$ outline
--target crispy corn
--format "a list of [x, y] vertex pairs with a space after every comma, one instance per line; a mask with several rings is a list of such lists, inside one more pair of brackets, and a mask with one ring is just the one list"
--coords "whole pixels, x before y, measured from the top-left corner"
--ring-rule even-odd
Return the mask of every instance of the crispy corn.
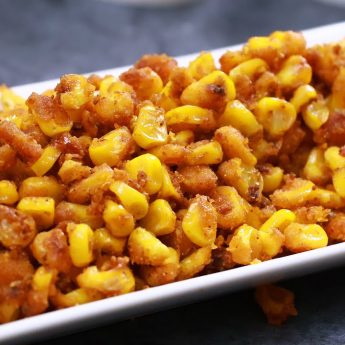
[[0, 204], [11, 205], [12, 205], [18, 201], [19, 197], [17, 190], [17, 188], [13, 181], [5, 180], [0, 180]]

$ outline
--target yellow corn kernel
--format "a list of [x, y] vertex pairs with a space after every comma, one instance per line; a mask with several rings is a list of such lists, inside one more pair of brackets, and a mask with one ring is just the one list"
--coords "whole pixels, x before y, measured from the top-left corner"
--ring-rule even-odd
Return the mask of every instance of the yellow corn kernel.
[[54, 281], [56, 274], [56, 270], [47, 268], [43, 266], [40, 266], [36, 271], [32, 279], [32, 288], [36, 291], [38, 291], [45, 292], [48, 298], [49, 290]]
[[332, 146], [328, 148], [327, 149], [324, 154], [324, 158], [327, 165], [332, 171], [345, 167], [345, 156], [343, 156], [340, 152], [340, 148], [336, 146]]
[[223, 157], [223, 153], [221, 145], [216, 141], [211, 140], [210, 142], [205, 140], [191, 144], [187, 147], [188, 151], [186, 157], [187, 165], [207, 165], [218, 164], [222, 161]]
[[45, 197], [24, 197], [18, 202], [17, 209], [33, 217], [35, 221], [38, 228], [42, 229], [46, 229], [52, 226], [54, 222], [55, 208], [55, 202], [53, 198]]
[[158, 266], [144, 266], [140, 267], [140, 274], [145, 280], [149, 286], [157, 286], [169, 283], [174, 281], [177, 276], [179, 272], [179, 255], [177, 251], [173, 248], [169, 248], [170, 255], [169, 256], [162, 265]]
[[89, 154], [92, 161], [95, 165], [100, 165], [105, 163], [112, 167], [115, 166], [123, 160], [130, 152], [133, 146], [131, 135], [129, 131], [126, 127], [122, 127], [109, 132], [101, 138], [94, 138], [89, 148]]
[[314, 188], [311, 192], [308, 197], [308, 202], [312, 205], [318, 205], [322, 206], [326, 208], [332, 208], [337, 209], [345, 207], [345, 199], [340, 196], [339, 194], [332, 190], [329, 190], [321, 188]]
[[133, 216], [122, 206], [111, 200], [107, 200], [105, 204], [105, 208], [103, 212], [103, 218], [106, 224], [106, 228], [110, 231], [113, 236], [124, 237], [128, 236], [134, 229], [135, 223]]
[[303, 175], [309, 180], [317, 184], [323, 184], [327, 183], [330, 178], [330, 171], [326, 164], [324, 157], [324, 150], [319, 147], [314, 147], [310, 152], [306, 163], [303, 169]]
[[294, 222], [296, 218], [295, 213], [287, 209], [282, 209], [273, 213], [273, 215], [261, 226], [259, 230], [265, 232], [267, 232], [275, 228], [281, 231], [283, 231], [290, 223]]
[[186, 236], [195, 244], [201, 247], [209, 246], [213, 245], [216, 237], [217, 225], [217, 214], [216, 210], [213, 206], [208, 200], [206, 196], [198, 196], [193, 199], [186, 213], [183, 218], [182, 224], [182, 228]]
[[329, 117], [329, 110], [326, 105], [324, 101], [316, 101], [311, 103], [310, 103], [303, 112], [302, 115], [303, 119], [305, 123], [310, 129], [314, 131], [318, 129], [325, 123], [326, 123]]
[[18, 107], [22, 108], [26, 108], [25, 101], [22, 97], [16, 94], [9, 88], [4, 85], [0, 85], [0, 111], [8, 111], [14, 109]]
[[100, 228], [103, 224], [103, 220], [101, 216], [97, 215], [91, 213], [89, 206], [72, 203], [63, 201], [58, 204], [55, 212], [56, 214], [55, 219], [56, 223], [66, 221], [70, 221], [76, 223], [84, 223], [88, 225], [92, 228]]
[[74, 181], [84, 179], [82, 178], [88, 177], [91, 173], [91, 167], [84, 165], [80, 162], [78, 162], [70, 159], [64, 161], [58, 172], [58, 174], [61, 179], [63, 183], [68, 184]]
[[163, 108], [166, 112], [170, 110], [179, 106], [180, 102], [174, 95], [173, 90], [173, 85], [172, 81], [168, 81], [168, 83], [166, 84], [161, 92], [160, 97], [158, 104], [161, 108]]
[[145, 196], [140, 192], [121, 181], [116, 181], [111, 184], [109, 188], [112, 192], [116, 194], [120, 201], [127, 211], [131, 213], [135, 219], [141, 219], [147, 214], [149, 205], [147, 200]]
[[115, 237], [111, 234], [109, 230], [105, 228], [98, 228], [94, 233], [94, 249], [98, 251], [106, 254], [118, 256], [122, 255], [125, 249], [126, 243], [127, 242], [126, 238], [121, 238]]
[[263, 60], [259, 58], [254, 58], [249, 60], [248, 60], [241, 63], [230, 71], [229, 75], [234, 82], [236, 83], [237, 80], [242, 76], [246, 76], [251, 79], [253, 79], [268, 70], [268, 66], [266, 62]]
[[99, 92], [101, 96], [106, 97], [111, 96], [119, 92], [132, 93], [133, 91], [132, 87], [124, 82], [118, 79], [113, 76], [108, 75], [100, 81]]
[[282, 99], [271, 97], [265, 97], [259, 100], [255, 108], [255, 114], [258, 120], [263, 126], [266, 131], [273, 137], [278, 137], [282, 136], [285, 132], [291, 128], [296, 119], [296, 110], [292, 104]]
[[164, 114], [161, 109], [154, 106], [149, 102], [140, 108], [138, 117], [135, 123], [132, 136], [134, 140], [141, 148], [148, 149], [166, 143], [167, 139], [167, 129]]
[[[57, 181], [55, 177], [51, 176], [44, 176], [42, 177], [30, 177], [24, 180], [21, 184], [19, 190], [19, 194], [20, 198], [28, 197], [32, 196], [41, 197], [51, 197], [57, 202], [61, 201], [63, 197], [63, 188], [61, 184]], [[1, 186], [0, 189], [1, 192]]]
[[228, 186], [218, 186], [211, 192], [210, 196], [214, 201], [214, 205], [217, 211], [217, 224], [219, 228], [227, 230], [234, 229], [242, 224], [246, 221], [246, 217], [248, 213], [249, 209], [245, 201], [238, 193], [235, 188]]
[[212, 111], [193, 105], [186, 105], [177, 107], [169, 111], [165, 114], [165, 117], [168, 127], [176, 131], [185, 130], [198, 130], [207, 132], [215, 128], [215, 120]]
[[19, 198], [16, 186], [13, 181], [5, 180], [0, 180], [0, 204], [11, 205], [17, 202]]
[[231, 126], [224, 126], [216, 130], [214, 138], [221, 144], [225, 157], [229, 159], [237, 157], [241, 159], [243, 163], [247, 164], [251, 166], [255, 166], [257, 162], [256, 158], [251, 151], [248, 144], [248, 138], [246, 138], [236, 129]]
[[140, 179], [140, 174], [143, 173], [145, 180], [143, 188], [149, 195], [157, 193], [160, 189], [162, 185], [163, 175], [162, 170], [162, 166], [160, 160], [155, 156], [149, 153], [146, 153], [135, 158], [131, 160], [126, 163], [125, 168], [129, 175], [133, 179]]
[[315, 89], [310, 85], [301, 85], [301, 86], [297, 88], [294, 92], [293, 96], [290, 101], [291, 104], [295, 107], [296, 113], [300, 112], [301, 108], [310, 103], [313, 99], [317, 98], [317, 93]]
[[52, 300], [55, 305], [59, 307], [65, 308], [69, 307], [83, 304], [98, 300], [102, 298], [102, 297], [101, 293], [93, 289], [82, 288], [78, 288], [78, 289], [73, 290], [65, 294], [63, 294], [59, 292], [55, 295], [51, 297]]
[[0, 302], [0, 324], [6, 323], [17, 320], [19, 318], [20, 314], [20, 306], [18, 301], [10, 300], [6, 301]]
[[61, 153], [56, 147], [48, 145], [49, 146], [46, 146], [42, 153], [41, 157], [31, 166], [31, 170], [38, 176], [42, 176], [48, 172], [53, 166], [58, 159]]
[[261, 243], [262, 248], [261, 249], [260, 259], [262, 260], [266, 260], [270, 259], [274, 257], [281, 252], [285, 237], [284, 236], [278, 229], [274, 228], [270, 228], [269, 230], [265, 231], [258, 231], [259, 239]]
[[342, 168], [335, 170], [333, 173], [332, 179], [334, 188], [338, 195], [342, 197], [343, 198], [345, 198], [345, 168]]
[[283, 88], [294, 89], [302, 85], [310, 83], [312, 78], [312, 70], [311, 66], [307, 62], [307, 61], [303, 56], [299, 55], [293, 55], [284, 61], [281, 69], [276, 75], [280, 83]]
[[269, 166], [267, 171], [262, 171], [263, 183], [263, 192], [266, 193], [271, 193], [273, 192], [280, 187], [281, 184], [283, 179], [283, 170], [279, 167]]
[[253, 113], [248, 109], [238, 100], [234, 100], [229, 102], [226, 106], [224, 113], [218, 118], [217, 125], [219, 127], [226, 126], [230, 125], [240, 131], [243, 135], [247, 137], [252, 135], [262, 130], [262, 126], [258, 123]]
[[141, 265], [149, 265], [156, 266], [164, 264], [165, 260], [169, 259], [170, 253], [169, 248], [160, 241], [155, 235], [141, 227], [137, 227], [130, 235], [128, 241], [128, 250], [131, 261], [133, 263]]
[[321, 248], [327, 246], [328, 242], [328, 238], [327, 234], [324, 229], [320, 226], [316, 224], [306, 224], [292, 223], [284, 230], [285, 240], [285, 245], [288, 250], [295, 253], [301, 252], [314, 249]]
[[176, 200], [180, 200], [181, 198], [181, 194], [179, 190], [173, 183], [169, 173], [168, 167], [164, 165], [162, 165], [162, 174], [163, 176], [162, 181], [162, 185], [158, 195], [159, 198], [167, 199], [171, 198]]
[[86, 224], [77, 224], [69, 223], [67, 227], [67, 231], [69, 240], [69, 251], [72, 262], [76, 267], [83, 267], [89, 265], [93, 260], [93, 239], [94, 235], [92, 229]]
[[203, 270], [211, 261], [211, 247], [207, 247], [199, 248], [180, 262], [180, 268], [179, 273], [176, 280], [184, 280], [190, 278], [194, 276]]
[[330, 103], [329, 101], [330, 110], [335, 111], [333, 110], [343, 109], [345, 106], [345, 99], [343, 91], [344, 84], [345, 78], [345, 67], [341, 66], [337, 68], [340, 70], [336, 72], [334, 82], [333, 80], [332, 87], [330, 97]]
[[69, 132], [73, 125], [73, 120], [66, 116], [66, 119], [62, 122], [61, 123], [57, 122], [55, 118], [45, 119], [44, 119], [40, 116], [38, 116], [33, 112], [35, 120], [44, 134], [50, 137], [53, 137], [57, 135], [62, 133]]
[[[5, 120], [13, 123], [20, 129], [22, 129], [22, 125], [25, 120], [28, 121], [28, 118], [29, 116], [26, 110], [19, 108], [21, 109], [15, 109], [7, 111], [2, 112], [1, 109], [1, 102], [0, 105], [0, 120]], [[1, 85], [0, 87], [1, 89]]]
[[174, 231], [175, 227], [176, 216], [170, 205], [166, 200], [161, 199], [157, 199], [150, 204], [148, 212], [146, 216], [141, 220], [140, 225], [157, 236], [165, 235], [170, 233]]
[[55, 89], [58, 93], [62, 106], [66, 109], [76, 110], [81, 108], [85, 104], [92, 99], [95, 88], [85, 77], [81, 75], [72, 74], [68, 74], [61, 77], [60, 82]]
[[183, 130], [176, 133], [171, 140], [172, 143], [179, 145], [186, 146], [194, 141], [195, 135], [194, 137], [194, 132], [191, 130]]
[[77, 276], [77, 282], [80, 287], [86, 289], [93, 289], [98, 291], [108, 296], [117, 295], [128, 293], [133, 291], [135, 286], [135, 280], [131, 269], [127, 266], [120, 265], [116, 267], [109, 270], [103, 271], [98, 270], [97, 266], [91, 266], [84, 269], [82, 273]]
[[216, 68], [214, 60], [212, 54], [209, 52], [202, 52], [192, 61], [190, 63], [188, 69], [194, 79], [198, 80], [216, 70]]
[[228, 75], [221, 71], [215, 71], [202, 78], [198, 81], [194, 82], [185, 88], [182, 94], [180, 99], [183, 104], [187, 104], [199, 106], [205, 108], [214, 109], [219, 110], [223, 108], [227, 102], [235, 98], [235, 87], [233, 82]]
[[247, 265], [251, 263], [254, 260], [259, 258], [261, 253], [262, 247], [261, 242], [259, 238], [258, 230], [248, 225], [244, 224], [237, 229], [234, 234], [230, 241], [228, 250], [229, 250], [232, 256], [232, 260], [238, 264]]

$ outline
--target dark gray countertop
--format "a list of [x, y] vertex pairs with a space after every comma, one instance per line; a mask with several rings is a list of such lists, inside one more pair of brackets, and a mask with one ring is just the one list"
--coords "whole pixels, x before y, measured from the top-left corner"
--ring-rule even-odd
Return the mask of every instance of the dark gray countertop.
[[[0, 0], [0, 83], [15, 85], [53, 78], [68, 72], [85, 72], [119, 66], [132, 63], [143, 53], [160, 52], [177, 55], [239, 43], [252, 35], [266, 34], [275, 29], [301, 29], [343, 20], [345, 19], [345, 9], [313, 1], [289, 0], [209, 0], [187, 7], [159, 9], [139, 9], [113, 5], [109, 3], [93, 0]], [[46, 342], [40, 345], [90, 344], [95, 345], [121, 344], [132, 345], [169, 345], [264, 344], [345, 344], [345, 289], [344, 268], [284, 282], [284, 286], [291, 288], [296, 294], [296, 304], [299, 311], [298, 317], [291, 319], [282, 327], [278, 328], [267, 325], [265, 319], [254, 302], [252, 290], [232, 294], [216, 299], [119, 323]]]

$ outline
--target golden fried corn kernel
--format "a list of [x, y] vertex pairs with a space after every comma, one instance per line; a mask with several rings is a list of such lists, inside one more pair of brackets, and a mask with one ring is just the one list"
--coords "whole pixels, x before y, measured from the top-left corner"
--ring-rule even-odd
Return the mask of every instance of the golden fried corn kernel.
[[65, 160], [58, 172], [58, 174], [62, 181], [66, 184], [88, 177], [91, 173], [91, 167], [84, 165], [80, 162], [79, 162], [72, 160]]
[[158, 197], [164, 199], [169, 199], [171, 198], [176, 200], [180, 200], [182, 196], [181, 193], [179, 186], [174, 184], [172, 178], [171, 174], [170, 176], [170, 171], [168, 167], [164, 165], [162, 165], [162, 175], [163, 175], [161, 188], [158, 194]]
[[166, 200], [161, 199], [157, 199], [150, 204], [148, 212], [144, 218], [140, 222], [141, 226], [153, 233], [157, 236], [165, 235], [170, 233], [174, 231], [175, 227], [176, 216], [170, 205]]
[[199, 80], [204, 77], [216, 70], [216, 68], [214, 60], [211, 53], [209, 52], [201, 52], [195, 59], [189, 63], [189, 65], [188, 69], [194, 79]]
[[315, 131], [321, 127], [324, 123], [326, 123], [329, 117], [329, 110], [327, 106], [324, 101], [314, 101], [308, 105], [302, 113], [302, 116], [305, 123], [311, 130]]
[[105, 228], [98, 228], [94, 233], [94, 249], [99, 252], [111, 255], [119, 256], [123, 254], [127, 242], [126, 238], [113, 236], [109, 230]]
[[217, 223], [217, 214], [216, 210], [207, 198], [206, 196], [200, 196], [200, 195], [193, 199], [186, 213], [183, 218], [182, 225], [183, 230], [187, 237], [194, 243], [201, 247], [209, 246], [213, 245], [216, 237]]
[[17, 320], [19, 318], [20, 314], [20, 307], [19, 302], [10, 300], [8, 301], [4, 301], [0, 303], [0, 324], [2, 324]]
[[337, 193], [340, 197], [345, 198], [345, 168], [339, 168], [333, 172], [332, 179], [334, 188]]
[[165, 245], [152, 233], [148, 231], [141, 227], [137, 227], [130, 235], [128, 241], [128, 250], [131, 261], [133, 263], [141, 265], [147, 265], [158, 266], [164, 264], [165, 260], [169, 259], [170, 253], [169, 247]]
[[187, 104], [199, 106], [205, 108], [219, 110], [223, 110], [227, 102], [234, 99], [236, 93], [234, 84], [228, 75], [221, 71], [215, 71], [202, 78], [198, 81], [194, 82], [190, 85], [185, 88], [181, 96], [181, 102], [187, 105]]
[[273, 213], [273, 215], [261, 226], [259, 230], [262, 231], [267, 232], [270, 230], [275, 228], [281, 231], [283, 231], [290, 223], [294, 222], [296, 218], [295, 213], [287, 209], [282, 209]]
[[186, 146], [194, 141], [195, 136], [193, 131], [191, 130], [181, 130], [173, 135], [171, 138], [171, 142], [175, 144], [180, 145]]
[[211, 261], [211, 246], [206, 246], [196, 250], [191, 254], [185, 258], [180, 262], [180, 268], [179, 273], [176, 280], [184, 280], [190, 278], [194, 276], [203, 270]]
[[290, 100], [290, 103], [295, 107], [296, 113], [300, 112], [301, 108], [310, 103], [313, 99], [317, 98], [317, 93], [315, 89], [315, 88], [308, 84], [306, 85], [302, 85], [297, 88], [294, 92], [293, 96]]
[[255, 58], [243, 62], [238, 65], [232, 69], [229, 73], [230, 78], [236, 83], [242, 76], [245, 76], [252, 80], [263, 73], [268, 69], [268, 67], [267, 63], [263, 60], [259, 58]]
[[11, 205], [12, 205], [18, 201], [19, 197], [18, 195], [17, 188], [14, 182], [7, 180], [0, 180], [0, 204]]
[[172, 81], [168, 81], [168, 82], [164, 87], [160, 94], [159, 101], [158, 99], [157, 105], [162, 108], [167, 112], [172, 109], [177, 107], [180, 105], [180, 101], [175, 94], [174, 90], [173, 83]]
[[[63, 193], [64, 193], [62, 185], [60, 184], [54, 176], [43, 176], [41, 177], [30, 177], [24, 180], [21, 184], [19, 190], [19, 194], [20, 198], [29, 197], [48, 197], [53, 198], [57, 203], [63, 199]], [[0, 189], [1, 192], [1, 186]]]
[[248, 109], [247, 109], [245, 105], [238, 100], [234, 100], [227, 103], [224, 113], [218, 118], [217, 123], [218, 127], [226, 126], [230, 125], [238, 130], [245, 136], [250, 136], [262, 130], [262, 126], [258, 123], [256, 118], [252, 112]]
[[129, 93], [133, 93], [133, 88], [129, 85], [113, 76], [109, 75], [105, 77], [100, 81], [99, 90], [100, 95], [105, 97], [113, 95], [119, 92]]
[[4, 111], [8, 111], [19, 107], [20, 108], [26, 108], [25, 101], [22, 97], [18, 95], [5, 85], [0, 85], [0, 112]]
[[105, 207], [103, 213], [103, 218], [106, 224], [106, 228], [110, 231], [113, 236], [121, 237], [125, 237], [129, 235], [133, 230], [135, 226], [135, 222], [132, 214], [127, 211], [124, 207], [111, 200], [107, 200], [105, 203]]
[[116, 181], [111, 184], [109, 188], [119, 199], [121, 203], [129, 213], [131, 213], [135, 219], [141, 219], [147, 214], [149, 206], [146, 197], [140, 192], [121, 181]]
[[112, 167], [117, 165], [125, 159], [126, 159], [133, 149], [133, 142], [130, 131], [126, 127], [121, 127], [109, 132], [101, 138], [94, 138], [89, 148], [89, 154], [92, 161], [95, 165], [100, 165], [104, 163]]
[[345, 104], [345, 100], [343, 92], [343, 87], [345, 79], [345, 70], [343, 66], [342, 65], [339, 69], [337, 74], [333, 82], [330, 96], [330, 100], [329, 104], [331, 110], [335, 110], [344, 108]]
[[211, 110], [205, 109], [198, 106], [192, 105], [185, 105], [169, 110], [165, 115], [165, 117], [168, 127], [175, 131], [188, 130], [198, 130], [204, 132], [208, 132], [214, 129], [216, 125], [213, 113]]
[[214, 135], [215, 140], [221, 144], [225, 157], [229, 159], [237, 157], [241, 159], [243, 163], [247, 164], [251, 166], [255, 166], [257, 162], [256, 158], [251, 151], [248, 145], [248, 138], [245, 138], [238, 130], [231, 126], [223, 126], [225, 127], [218, 128], [215, 132], [215, 137]]
[[38, 176], [42, 176], [46, 174], [53, 166], [58, 159], [61, 153], [56, 147], [48, 145], [43, 151], [42, 154], [38, 160], [32, 165], [31, 166], [31, 170]]
[[258, 230], [248, 225], [244, 224], [237, 229], [234, 234], [230, 241], [228, 250], [229, 250], [232, 256], [233, 261], [239, 264], [246, 265], [250, 264], [254, 260], [259, 258], [261, 254], [262, 246], [261, 242], [259, 238]]
[[216, 141], [212, 141], [205, 140], [197, 142], [191, 144], [187, 147], [188, 151], [187, 150], [186, 161], [187, 165], [209, 165], [218, 164], [222, 161], [223, 157], [223, 153], [221, 145]]
[[93, 260], [93, 237], [94, 237], [92, 229], [86, 224], [80, 224], [68, 223], [67, 230], [69, 242], [69, 250], [70, 256], [72, 260], [73, 265], [77, 267], [83, 267], [89, 265]]
[[335, 191], [321, 188], [314, 188], [310, 194], [309, 195], [308, 199], [308, 203], [312, 205], [318, 205], [322, 206], [326, 208], [332, 208], [337, 209], [345, 207], [345, 199], [343, 198], [337, 193]]
[[65, 308], [83, 304], [95, 301], [100, 299], [103, 297], [101, 293], [94, 289], [82, 288], [78, 288], [64, 294], [60, 293], [62, 292], [57, 292], [57, 294], [51, 297], [53, 304], [61, 308]]
[[265, 165], [265, 168], [260, 170], [263, 178], [263, 192], [266, 193], [271, 193], [275, 191], [275, 190], [279, 188], [283, 180], [283, 169], [277, 166]]
[[314, 147], [310, 152], [306, 163], [303, 169], [303, 175], [309, 180], [315, 183], [315, 184], [322, 185], [328, 182], [330, 178], [330, 171], [326, 164], [324, 157], [324, 150], [319, 147]]
[[167, 130], [166, 121], [164, 117], [162, 110], [149, 103], [143, 105], [140, 109], [138, 117], [135, 123], [132, 136], [134, 141], [142, 148], [149, 149], [158, 145], [161, 145], [167, 142]]
[[42, 229], [46, 229], [53, 225], [55, 212], [55, 202], [53, 198], [45, 197], [24, 197], [18, 202], [17, 209], [33, 217], [35, 220], [37, 226]]
[[328, 147], [324, 153], [324, 157], [326, 165], [333, 171], [345, 167], [345, 156], [342, 155], [339, 147], [334, 146]]
[[284, 231], [285, 239], [285, 243], [286, 248], [292, 252], [296, 253], [319, 248], [325, 247], [328, 243], [328, 239], [327, 234], [323, 228], [319, 225], [315, 224], [306, 224], [292, 223], [286, 227]]
[[259, 100], [254, 110], [256, 116], [258, 121], [262, 124], [265, 130], [273, 137], [279, 137], [283, 135], [287, 130], [291, 128], [296, 119], [296, 110], [292, 104], [282, 99], [271, 97], [265, 97]]
[[118, 266], [108, 270], [100, 270], [95, 266], [90, 266], [84, 269], [82, 273], [77, 276], [77, 282], [80, 287], [84, 289], [93, 289], [98, 291], [107, 296], [111, 296], [124, 294], [133, 291], [135, 286], [135, 280], [132, 272], [130, 268], [126, 266], [122, 265], [118, 265]]
[[143, 189], [150, 195], [157, 193], [160, 189], [162, 185], [163, 175], [162, 170], [162, 166], [160, 160], [155, 156], [151, 154], [147, 153], [126, 162], [125, 169], [129, 173], [130, 178], [139, 180], [144, 179]]

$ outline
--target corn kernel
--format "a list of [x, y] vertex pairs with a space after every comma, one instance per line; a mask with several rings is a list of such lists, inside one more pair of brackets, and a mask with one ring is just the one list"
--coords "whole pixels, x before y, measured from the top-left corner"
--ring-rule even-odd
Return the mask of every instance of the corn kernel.
[[67, 225], [67, 230], [69, 241], [69, 252], [74, 266], [79, 267], [83, 267], [89, 265], [93, 260], [93, 232], [91, 228], [86, 224], [75, 224], [71, 223]]
[[259, 230], [264, 232], [268, 232], [270, 230], [275, 228], [281, 231], [283, 231], [290, 223], [294, 222], [296, 218], [295, 213], [287, 209], [282, 209], [273, 213], [273, 215], [261, 226]]
[[133, 91], [132, 87], [124, 82], [112, 76], [109, 75], [102, 79], [100, 83], [99, 90], [100, 95], [105, 97], [109, 96], [113, 96], [115, 94], [119, 92], [130, 93], [134, 92]]
[[337, 70], [334, 81], [333, 80], [332, 87], [330, 97], [330, 103], [329, 101], [330, 110], [335, 111], [339, 109], [343, 109], [345, 106], [345, 100], [343, 91], [343, 87], [345, 79], [345, 70], [343, 66], [339, 66]]
[[171, 140], [171, 142], [175, 144], [180, 145], [186, 146], [194, 141], [195, 135], [194, 137], [194, 132], [191, 130], [183, 130], [176, 133]]
[[57, 202], [61, 201], [63, 197], [63, 188], [59, 182], [57, 181], [55, 177], [51, 176], [45, 176], [41, 177], [30, 177], [24, 180], [21, 184], [19, 190], [19, 194], [20, 198], [28, 197], [32, 196], [43, 197], [48, 197], [52, 198]]
[[147, 200], [144, 195], [133, 188], [129, 186], [125, 183], [120, 181], [116, 181], [111, 184], [109, 188], [112, 192], [116, 194], [120, 201], [127, 211], [131, 213], [135, 219], [141, 219], [147, 214], [149, 205]]
[[321, 101], [316, 101], [311, 103], [310, 103], [303, 112], [302, 115], [304, 121], [307, 126], [314, 131], [318, 129], [325, 123], [326, 123], [329, 117], [329, 110], [326, 105], [325, 102]]
[[45, 197], [24, 197], [18, 202], [17, 209], [33, 217], [35, 221], [37, 226], [42, 229], [46, 229], [53, 225], [54, 221], [55, 209], [55, 202], [53, 198]]
[[345, 168], [341, 168], [336, 170], [335, 170], [332, 177], [334, 188], [338, 195], [342, 197], [343, 198], [345, 198]]
[[103, 212], [103, 218], [106, 224], [106, 228], [110, 231], [113, 236], [124, 237], [128, 236], [132, 231], [134, 229], [135, 223], [133, 216], [122, 206], [111, 200], [107, 200], [105, 203], [105, 208]]
[[93, 289], [82, 288], [78, 288], [78, 289], [73, 290], [65, 294], [63, 294], [59, 292], [55, 295], [51, 297], [51, 298], [53, 302], [56, 306], [64, 308], [83, 304], [98, 300], [102, 298], [102, 295], [97, 291]]
[[212, 111], [193, 105], [186, 105], [177, 107], [169, 111], [165, 114], [165, 117], [168, 127], [176, 131], [185, 130], [198, 130], [207, 132], [215, 128], [215, 120]]
[[0, 85], [0, 112], [5, 111], [12, 110], [18, 107], [22, 108], [26, 108], [25, 101], [23, 98], [15, 93], [9, 88], [4, 85]]
[[100, 252], [107, 254], [118, 256], [122, 255], [125, 249], [126, 243], [127, 242], [126, 238], [121, 238], [115, 237], [111, 234], [109, 230], [105, 228], [99, 228], [101, 229], [97, 229], [94, 233], [94, 249]]
[[223, 153], [221, 145], [216, 141], [202, 141], [191, 144], [187, 147], [189, 151], [187, 153], [186, 160], [188, 165], [207, 165], [218, 164], [222, 161], [223, 157]]
[[129, 131], [126, 127], [122, 127], [109, 132], [101, 138], [94, 138], [89, 148], [89, 154], [92, 161], [95, 165], [100, 165], [105, 163], [112, 167], [118, 165], [121, 161], [125, 159], [130, 152], [133, 146], [131, 135]]
[[216, 237], [217, 223], [217, 214], [215, 209], [205, 196], [197, 196], [192, 202], [188, 208], [187, 212], [183, 218], [182, 225], [183, 230], [187, 237], [194, 243], [201, 247], [213, 245]]
[[128, 293], [134, 290], [135, 284], [135, 280], [132, 272], [128, 266], [119, 266], [109, 270], [103, 271], [98, 270], [97, 266], [91, 266], [84, 269], [82, 273], [77, 276], [77, 280], [78, 284], [81, 288], [88, 289], [93, 289], [98, 291], [108, 296], [117, 295]]
[[167, 166], [163, 165], [162, 166], [162, 172], [163, 176], [162, 181], [162, 185], [158, 195], [159, 198], [167, 199], [171, 198], [176, 200], [180, 200], [182, 195], [181, 195], [180, 191], [173, 183]]
[[0, 180], [0, 204], [11, 205], [17, 202], [19, 198], [16, 186], [13, 181], [5, 180]]
[[238, 100], [234, 100], [229, 102], [226, 106], [224, 113], [218, 118], [217, 125], [219, 127], [226, 126], [230, 125], [238, 130], [245, 136], [250, 136], [262, 130], [262, 126], [258, 123], [253, 113], [248, 109]]
[[77, 180], [80, 180], [84, 178], [89, 176], [91, 173], [91, 168], [88, 166], [76, 161], [72, 160], [65, 160], [60, 168], [58, 172], [58, 174], [61, 179], [63, 183], [68, 184]]
[[345, 167], [345, 156], [341, 155], [339, 147], [333, 146], [332, 146], [328, 148], [327, 149], [324, 154], [324, 158], [327, 165], [332, 171]]
[[303, 169], [303, 175], [309, 180], [317, 184], [321, 185], [327, 183], [330, 178], [330, 171], [326, 164], [324, 157], [324, 150], [319, 147], [314, 147], [310, 152], [306, 163]]
[[262, 172], [263, 180], [263, 192], [266, 193], [271, 193], [273, 192], [280, 187], [281, 184], [283, 179], [283, 171], [280, 167], [276, 167], [270, 166], [269, 168], [268, 166], [268, 171], [264, 171]]
[[261, 247], [260, 259], [262, 260], [266, 260], [270, 259], [274, 257], [281, 252], [285, 237], [284, 236], [278, 229], [274, 228], [271, 228], [267, 231], [258, 231], [259, 239], [261, 243], [262, 249]]
[[324, 229], [320, 226], [316, 224], [306, 224], [292, 223], [284, 230], [285, 240], [285, 244], [286, 248], [292, 252], [296, 253], [314, 249], [321, 248], [327, 246], [328, 242], [328, 238], [326, 233]]
[[48, 119], [44, 119], [41, 117], [35, 114], [35, 112], [34, 111], [35, 120], [44, 134], [50, 137], [53, 137], [57, 135], [63, 133], [68, 132], [72, 129], [73, 123], [72, 119], [68, 118], [64, 119], [65, 120], [61, 123], [57, 122], [55, 118]]
[[[24, 109], [16, 109], [10, 110], [3, 112], [2, 113], [0, 108], [0, 120], [5, 120], [13, 123], [20, 129], [22, 129], [23, 122], [28, 119], [29, 116]], [[1, 109], [1, 105], [0, 103], [0, 107]], [[1, 85], [0, 87], [1, 89]]]
[[166, 84], [161, 92], [159, 102], [158, 100], [158, 105], [162, 108], [167, 112], [172, 109], [177, 107], [181, 104], [180, 103], [179, 99], [174, 95], [173, 89], [173, 85], [172, 81], [168, 81], [168, 83]]
[[58, 159], [61, 153], [56, 147], [48, 145], [43, 151], [43, 152], [40, 158], [31, 166], [31, 170], [38, 176], [42, 176], [48, 172], [53, 166]]
[[290, 102], [295, 108], [296, 109], [296, 113], [300, 113], [301, 108], [310, 103], [313, 99], [317, 98], [317, 93], [315, 89], [310, 85], [301, 85], [301, 86], [297, 88], [294, 92], [293, 96], [290, 101]]
[[142, 148], [147, 149], [166, 143], [167, 139], [167, 131], [166, 124], [163, 112], [158, 108], [149, 103], [141, 107], [138, 117], [134, 125], [134, 129], [132, 135], [135, 142]]
[[259, 75], [260, 75], [265, 72], [268, 68], [268, 67], [267, 63], [263, 60], [259, 58], [254, 58], [249, 60], [248, 60], [241, 63], [230, 71], [229, 75], [234, 82], [235, 82], [235, 84], [239, 77], [243, 76], [244, 75], [248, 77], [249, 79], [253, 79]]
[[197, 56], [194, 60], [190, 62], [188, 69], [194, 79], [199, 80], [204, 77], [208, 75], [212, 72], [216, 70], [216, 68], [214, 60], [211, 53], [209, 52], [203, 52]]
[[326, 208], [332, 208], [337, 209], [345, 207], [345, 199], [340, 196], [339, 194], [332, 190], [329, 190], [321, 188], [314, 188], [311, 192], [308, 197], [308, 202], [312, 205], [318, 205], [322, 206]]
[[162, 185], [163, 175], [162, 170], [162, 166], [160, 160], [155, 156], [151, 154], [147, 153], [134, 158], [126, 163], [125, 168], [129, 175], [133, 179], [140, 179], [140, 174], [144, 173], [145, 182], [143, 188], [149, 195], [157, 193], [160, 189]]
[[281, 69], [276, 75], [280, 83], [283, 88], [294, 89], [302, 85], [310, 83], [312, 78], [312, 70], [311, 66], [307, 62], [307, 61], [303, 56], [299, 55], [294, 55], [286, 59], [283, 64]]
[[203, 247], [198, 249], [194, 252], [185, 258], [180, 262], [180, 268], [179, 273], [176, 280], [184, 280], [190, 278], [194, 276], [203, 270], [211, 261], [211, 247], [207, 246], [208, 247]]
[[259, 100], [255, 108], [255, 114], [258, 120], [263, 126], [266, 131], [273, 137], [277, 137], [282, 136], [285, 132], [291, 128], [296, 119], [296, 110], [292, 104], [282, 99], [271, 97], [265, 97]]
[[148, 212], [146, 216], [140, 222], [141, 226], [155, 234], [157, 236], [165, 235], [170, 233], [174, 231], [175, 227], [176, 216], [170, 205], [166, 200], [161, 199], [157, 199], [150, 204]]
[[170, 253], [169, 248], [165, 245], [150, 232], [141, 227], [137, 227], [130, 235], [128, 241], [128, 249], [131, 262], [136, 264], [143, 265], [150, 265], [155, 266], [164, 264], [165, 260], [169, 259]]

